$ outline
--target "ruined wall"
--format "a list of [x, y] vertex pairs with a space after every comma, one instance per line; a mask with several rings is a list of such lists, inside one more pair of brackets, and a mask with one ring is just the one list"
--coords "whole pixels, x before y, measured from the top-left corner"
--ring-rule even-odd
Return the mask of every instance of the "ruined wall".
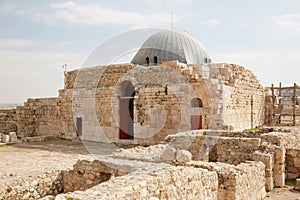
[[18, 127], [16, 113], [16, 109], [0, 109], [0, 133], [3, 133], [8, 134], [10, 132], [16, 132], [18, 131]]
[[[166, 135], [178, 132], [180, 130], [187, 130], [191, 128], [190, 116], [193, 114], [203, 115], [203, 127], [209, 127], [211, 118], [211, 105], [215, 105], [210, 100], [210, 92], [207, 91], [207, 86], [204, 82], [199, 71], [175, 61], [167, 63], [169, 66], [159, 66], [151, 67], [135, 66], [130, 64], [114, 65], [103, 67], [98, 67], [72, 71], [66, 74], [64, 90], [61, 90], [59, 100], [60, 108], [67, 137], [74, 137], [75, 118], [80, 117], [83, 119], [83, 135], [80, 137], [85, 140], [104, 141], [108, 142], [150, 144], [156, 143], [163, 140]], [[119, 114], [120, 110], [119, 103], [122, 91], [121, 86], [124, 81], [129, 81], [135, 86], [134, 109], [134, 140], [130, 141], [126, 140], [119, 140]], [[204, 106], [203, 108], [191, 108], [190, 100], [196, 96], [202, 99]], [[197, 72], [198, 76], [197, 81], [195, 78]], [[193, 86], [194, 82], [197, 86]]]
[[[294, 173], [298, 173], [294, 165], [294, 160], [297, 159], [297, 153], [291, 157], [289, 152], [286, 153], [286, 146], [293, 145], [294, 134], [292, 133], [278, 133], [276, 132], [264, 133], [264, 131], [255, 133], [247, 133], [231, 131], [195, 131], [179, 133], [175, 135], [169, 135], [167, 138], [167, 142], [173, 147], [181, 149], [186, 149], [191, 152], [193, 160], [209, 161], [216, 162], [222, 162], [236, 165], [249, 160], [260, 161], [265, 164], [266, 186], [266, 190], [272, 190], [274, 186], [281, 187], [285, 185], [285, 173], [293, 174]], [[282, 134], [286, 134], [288, 137], [280, 136]], [[225, 136], [231, 136], [229, 137], [223, 137]]]
[[287, 148], [286, 151], [286, 161], [285, 159], [286, 167], [286, 172], [287, 178], [299, 178], [300, 176], [300, 149], [292, 148]]
[[39, 99], [30, 99], [22, 106], [18, 106], [16, 110], [17, 118], [17, 122], [19, 126], [19, 130], [18, 133], [21, 137], [40, 136], [50, 135], [55, 136], [60, 136], [60, 133], [63, 132], [61, 128], [61, 124], [58, 106], [57, 98], [41, 98]]
[[109, 167], [108, 165], [103, 163], [98, 160], [91, 161], [83, 160], [78, 160], [76, 164], [74, 166], [72, 170], [64, 171], [62, 172], [64, 193], [73, 191], [78, 190], [85, 190], [108, 180], [113, 177], [125, 175], [126, 173], [124, 171]]
[[264, 91], [263, 87], [252, 72], [240, 66], [232, 64], [224, 64], [222, 68], [220, 68], [220, 72], [225, 84], [223, 88], [224, 100], [224, 124], [228, 126], [233, 129], [242, 129], [253, 128], [264, 124], [264, 118], [265, 110], [264, 112], [265, 102]]
[[[106, 142], [129, 143], [148, 145], [160, 142], [168, 135], [181, 131], [192, 130], [192, 117], [199, 117], [199, 126], [208, 129], [235, 129], [250, 128], [252, 120], [253, 127], [261, 124], [263, 110], [262, 106], [264, 101], [262, 88], [259, 82], [251, 72], [239, 66], [226, 64], [214, 64], [188, 65], [174, 61], [169, 61], [157, 66], [142, 66], [130, 64], [116, 64], [108, 66], [101, 66], [81, 69], [65, 72], [65, 89], [59, 90], [59, 98], [29, 99], [24, 106], [17, 107], [17, 122], [20, 127], [21, 136], [54, 135], [69, 139], [79, 137], [84, 140], [89, 140]], [[120, 101], [123, 92], [122, 83], [129, 81], [134, 87], [134, 113], [133, 122], [134, 136], [133, 140], [119, 139], [120, 115]], [[203, 105], [196, 107], [192, 106], [191, 100], [195, 98], [201, 99]], [[82, 130], [75, 124], [82, 119]], [[253, 107], [249, 99], [253, 95]], [[249, 110], [254, 111], [249, 114]]]
[[217, 172], [218, 176], [218, 200], [234, 200], [238, 199], [249, 200], [262, 199], [266, 196], [265, 185], [265, 166], [260, 162], [252, 162], [242, 163], [236, 166], [230, 165], [223, 163], [201, 162], [197, 161], [193, 161], [186, 164], [188, 166], [205, 169], [212, 171]]
[[63, 181], [62, 176], [60, 171], [54, 171], [45, 174], [28, 177], [4, 183], [0, 186], [0, 199], [5, 200], [9, 200], [13, 199], [17, 200], [32, 199], [38, 199], [43, 197], [47, 195], [56, 195], [62, 192], [63, 190]]
[[[67, 196], [70, 197], [84, 199], [149, 199], [153, 198], [164, 199], [191, 199], [214, 200], [218, 200], [218, 181], [216, 172], [212, 172], [202, 169], [198, 169], [191, 167], [178, 167], [170, 166], [159, 170], [140, 171], [114, 178], [84, 192], [77, 191], [72, 193], [68, 193]], [[62, 197], [66, 195], [58, 195]]]

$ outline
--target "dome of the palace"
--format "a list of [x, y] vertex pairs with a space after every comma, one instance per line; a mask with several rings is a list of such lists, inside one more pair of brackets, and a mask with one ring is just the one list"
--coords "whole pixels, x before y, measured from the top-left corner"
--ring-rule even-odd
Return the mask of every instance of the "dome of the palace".
[[182, 63], [191, 64], [195, 64], [210, 63], [211, 60], [206, 51], [204, 47], [198, 39], [191, 34], [187, 32], [180, 30], [163, 30], [152, 35], [145, 41], [132, 60], [131, 63], [135, 64], [144, 65], [158, 64], [165, 61], [178, 60]]

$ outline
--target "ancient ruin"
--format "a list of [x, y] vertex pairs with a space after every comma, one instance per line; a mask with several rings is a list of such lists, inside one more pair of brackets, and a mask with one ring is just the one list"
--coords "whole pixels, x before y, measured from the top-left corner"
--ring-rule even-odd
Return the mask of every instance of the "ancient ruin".
[[0, 183], [0, 199], [68, 199], [66, 197], [84, 199], [164, 199], [243, 199], [256, 200], [265, 198], [274, 187], [285, 187], [285, 179], [295, 179], [300, 177], [300, 131], [296, 128], [281, 128], [274, 125], [282, 123], [289, 114], [284, 115], [282, 104], [290, 102], [283, 98], [291, 99], [292, 125], [297, 125], [298, 101], [299, 88], [295, 83], [292, 93], [282, 91], [282, 87], [264, 88], [254, 74], [242, 66], [224, 63], [213, 63], [202, 44], [192, 35], [180, 30], [164, 30], [149, 37], [139, 50], [130, 63], [91, 67], [65, 72], [64, 88], [59, 91], [59, 97], [49, 98], [28, 99], [24, 104], [13, 109], [0, 109], [0, 136], [2, 143], [30, 142], [51, 140], [59, 138], [92, 142], [98, 144], [102, 143], [125, 147], [110, 154], [76, 161], [72, 169], [62, 169]]

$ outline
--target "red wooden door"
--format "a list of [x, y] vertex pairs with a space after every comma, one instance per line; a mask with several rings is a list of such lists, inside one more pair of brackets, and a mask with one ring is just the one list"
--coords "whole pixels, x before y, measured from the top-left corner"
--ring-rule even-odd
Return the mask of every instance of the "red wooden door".
[[120, 120], [119, 135], [119, 139], [133, 139], [133, 99], [131, 98], [128, 98], [124, 99], [120, 99]]
[[200, 115], [192, 115], [191, 118], [191, 130], [195, 130], [202, 129], [202, 116]]

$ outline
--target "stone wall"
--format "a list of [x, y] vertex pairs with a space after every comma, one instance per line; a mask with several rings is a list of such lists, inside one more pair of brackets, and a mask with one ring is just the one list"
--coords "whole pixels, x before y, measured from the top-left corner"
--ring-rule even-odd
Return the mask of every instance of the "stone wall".
[[[118, 64], [86, 68], [70, 71], [65, 73], [64, 89], [59, 90], [59, 98], [46, 98], [30, 99], [23, 105], [16, 108], [16, 120], [19, 127], [18, 133], [21, 137], [52, 135], [69, 139], [80, 136], [82, 140], [150, 145], [164, 140], [165, 136], [181, 131], [187, 131], [195, 128], [192, 124], [196, 116], [200, 121], [196, 128], [200, 127], [208, 129], [237, 129], [248, 128], [261, 125], [263, 120], [264, 94], [261, 85], [252, 72], [240, 66], [229, 64], [184, 64], [177, 61], [169, 61], [157, 66], [142, 66], [130, 64]], [[124, 92], [124, 87], [125, 82], [130, 82], [134, 88], [133, 107], [133, 140], [120, 139], [119, 135], [120, 119], [120, 101]], [[198, 98], [203, 102], [198, 106], [192, 106], [191, 100]], [[82, 120], [82, 132], [77, 125], [77, 120]], [[253, 104], [251, 99], [253, 96]]]
[[0, 109], [0, 133], [4, 133], [7, 134], [10, 132], [17, 132], [19, 127], [18, 128], [16, 113], [16, 109]]
[[159, 199], [191, 199], [214, 200], [218, 200], [218, 180], [216, 172], [210, 172], [204, 169], [199, 169], [192, 167], [184, 167], [180, 166], [178, 167], [170, 166], [159, 170], [151, 171], [139, 171], [127, 175], [114, 178], [83, 192], [78, 191], [71, 193], [60, 195], [57, 197], [65, 199], [64, 196], [82, 199], [152, 199], [156, 198]]
[[[193, 160], [221, 162], [237, 165], [248, 160], [260, 161], [264, 163], [266, 167], [265, 171], [266, 179], [266, 190], [272, 190], [274, 186], [281, 187], [285, 185], [285, 173], [293, 174], [298, 171], [294, 166], [294, 160], [297, 159], [297, 154], [291, 155], [290, 151], [286, 152], [286, 147], [290, 146], [294, 146], [297, 140], [293, 140], [296, 133], [290, 132], [274, 132], [264, 133], [264, 131], [251, 134], [247, 133], [231, 131], [193, 131], [191, 132], [185, 132], [174, 135], [169, 135], [166, 139], [170, 146], [181, 149], [186, 149], [191, 152]], [[282, 135], [280, 134], [286, 134], [286, 137]], [[229, 137], [223, 137], [225, 136], [231, 136]]]
[[33, 176], [25, 178], [18, 180], [7, 182], [1, 185], [0, 186], [0, 199], [5, 200], [9, 200], [13, 199], [15, 200], [34, 199], [38, 199], [47, 195], [56, 195], [62, 192], [63, 190], [63, 181], [62, 176], [60, 171], [54, 171], [45, 174]]
[[193, 134], [193, 132], [188, 132], [172, 136], [167, 136], [167, 140], [173, 147], [181, 149], [185, 149], [191, 152], [194, 160], [210, 161], [214, 161], [223, 162], [236, 165], [247, 160], [251, 160], [251, 156], [254, 151], [259, 149], [261, 142], [261, 138], [254, 138], [232, 137], [223, 137], [215, 136], [203, 135], [203, 132], [197, 132], [200, 134]]
[[286, 151], [286, 161], [285, 159], [286, 167], [286, 172], [287, 178], [299, 178], [300, 176], [300, 149], [292, 148], [287, 148]]
[[265, 185], [265, 167], [263, 163], [259, 162], [252, 162], [242, 163], [236, 166], [231, 165], [223, 163], [202, 162], [198, 161], [193, 161], [186, 164], [188, 166], [205, 169], [212, 171], [217, 172], [218, 176], [218, 200], [233, 200], [240, 199], [247, 200], [262, 199], [266, 196]]
[[41, 98], [39, 99], [30, 99], [22, 106], [18, 106], [16, 110], [17, 118], [17, 122], [20, 128], [18, 132], [20, 136], [24, 137], [37, 136], [43, 136], [47, 135], [58, 136], [63, 132], [60, 119], [60, 114], [58, 109], [58, 105], [57, 98]]
[[264, 124], [264, 105], [265, 107], [264, 91], [263, 87], [259, 81], [256, 77], [251, 71], [244, 68], [244, 67], [232, 64], [224, 64], [222, 68], [220, 68], [220, 73], [223, 79], [225, 84], [223, 93], [224, 103], [224, 124], [233, 129], [242, 129], [253, 128]]
[[63, 186], [65, 194], [67, 192], [78, 190], [85, 190], [108, 180], [112, 177], [120, 176], [126, 174], [126, 172], [121, 170], [118, 170], [114, 168], [110, 167], [106, 164], [105, 163], [98, 160], [91, 161], [83, 160], [78, 160], [76, 164], [74, 166], [72, 170], [64, 171], [62, 173], [63, 178], [64, 182]]
[[[75, 133], [74, 126], [75, 119], [80, 116], [83, 120], [83, 132], [82, 139], [124, 143], [131, 143], [148, 145], [161, 141], [166, 135], [191, 129], [191, 115], [202, 115], [202, 128], [224, 129], [231, 128], [250, 128], [251, 118], [254, 126], [261, 125], [261, 119], [263, 111], [260, 107], [263, 103], [263, 94], [261, 85], [254, 75], [249, 71], [240, 66], [223, 64], [186, 65], [173, 60], [158, 66], [143, 66], [128, 64], [119, 64], [102, 67], [89, 68], [67, 72], [65, 79], [65, 88], [61, 90], [59, 100], [61, 113], [64, 114], [63, 121], [67, 137], [74, 137]], [[134, 106], [134, 139], [131, 141], [119, 139], [119, 102], [122, 95], [122, 84], [129, 80], [135, 89]], [[201, 98], [204, 107], [192, 108], [190, 102], [193, 97]], [[250, 100], [242, 95], [254, 96], [253, 115], [249, 112]], [[242, 99], [238, 103], [236, 99]], [[233, 117], [238, 113], [239, 117]]]

